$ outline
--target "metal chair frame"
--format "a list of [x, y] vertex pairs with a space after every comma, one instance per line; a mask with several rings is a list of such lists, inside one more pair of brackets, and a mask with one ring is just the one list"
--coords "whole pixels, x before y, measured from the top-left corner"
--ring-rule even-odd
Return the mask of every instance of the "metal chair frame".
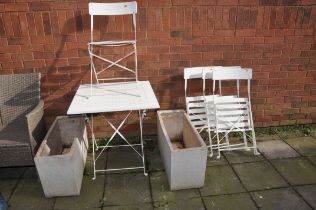
[[[89, 3], [89, 13], [91, 17], [91, 42], [87, 44], [91, 63], [91, 87], [93, 83], [93, 76], [95, 77], [97, 84], [109, 81], [113, 81], [124, 80], [124, 82], [117, 82], [120, 83], [126, 83], [125, 80], [132, 80], [129, 82], [138, 81], [138, 75], [136, 37], [136, 22], [137, 4], [135, 0], [134, 2], [106, 3]], [[144, 147], [143, 138], [143, 120], [147, 110], [138, 110], [140, 133], [140, 144], [131, 144], [123, 135], [120, 130], [126, 122], [132, 111], [128, 111], [127, 114], [118, 126], [114, 126], [102, 113], [102, 116], [107, 124], [112, 128], [114, 132], [105, 146], [98, 145], [93, 131], [93, 115], [92, 115], [91, 123], [86, 115], [87, 123], [91, 130], [93, 142], [93, 159], [94, 175], [93, 179], [96, 179], [96, 172], [102, 172], [122, 170], [126, 170], [143, 169], [144, 175], [147, 176], [145, 165]], [[101, 15], [105, 16], [116, 15], [132, 15], [132, 21], [134, 32], [134, 40], [94, 41], [93, 31], [94, 27], [93, 25], [94, 21], [93, 20], [94, 16], [99, 16]], [[136, 167], [117, 168], [107, 169], [96, 169], [96, 162], [100, 156], [107, 148], [118, 147], [127, 147], [127, 146], [131, 147], [139, 156], [142, 160], [142, 166]], [[105, 46], [116, 47], [124, 46], [127, 45], [133, 45], [133, 51], [114, 61], [108, 59], [96, 54], [93, 50], [94, 46], [107, 47]], [[118, 67], [133, 74], [133, 77], [125, 77], [103, 78], [99, 77], [101, 73], [108, 70], [114, 66]], [[134, 70], [119, 64], [123, 60], [131, 56], [134, 55], [135, 66]], [[93, 59], [98, 59], [110, 64], [104, 68], [97, 70]], [[118, 134], [127, 144], [119, 145], [109, 145]], [[95, 153], [100, 147], [102, 149], [97, 157]], [[141, 146], [141, 152], [137, 151], [135, 147]], [[134, 96], [138, 97], [140, 96], [136, 95]]]
[[[206, 79], [213, 79], [213, 100], [206, 100], [207, 121], [208, 123], [213, 121], [215, 124], [214, 130], [217, 141], [217, 145], [212, 145], [212, 137], [210, 133], [211, 129], [208, 129], [209, 138], [211, 146], [211, 155], [213, 154], [212, 149], [218, 149], [218, 154], [217, 158], [220, 158], [220, 151], [228, 151], [244, 149], [248, 150], [253, 149], [255, 155], [259, 154], [257, 150], [256, 139], [254, 130], [251, 106], [250, 97], [250, 81], [252, 77], [252, 69], [243, 69], [239, 67], [212, 67], [212, 68], [204, 71], [202, 76], [203, 80], [203, 95], [206, 97], [205, 91]], [[237, 84], [237, 96], [222, 96], [221, 85], [221, 81], [225, 80], [236, 80]], [[244, 142], [239, 144], [231, 144], [227, 135], [232, 132], [242, 132]], [[247, 80], [247, 98], [240, 98], [240, 80]], [[216, 85], [216, 81], [219, 81], [219, 90], [220, 94], [219, 96], [215, 95]], [[248, 146], [247, 137], [252, 140], [253, 146]], [[247, 131], [251, 131], [251, 136], [246, 133]], [[220, 132], [224, 134], [221, 138], [219, 136]], [[209, 123], [208, 127], [213, 127]], [[225, 139], [225, 143], [220, 143]]]
[[[88, 45], [88, 50], [90, 58], [91, 64], [91, 83], [94, 76], [98, 83], [103, 81], [120, 80], [133, 80], [138, 81], [138, 77], [137, 54], [136, 40], [137, 40], [136, 26], [137, 2], [122, 2], [120, 3], [89, 3], [89, 11], [91, 23], [91, 32], [90, 37], [91, 41]], [[122, 40], [100, 41], [94, 41], [93, 31], [94, 29], [94, 16], [111, 16], [113, 15], [132, 15], [133, 22], [134, 38], [133, 40]], [[133, 51], [114, 61], [112, 61], [93, 52], [93, 47], [96, 46], [106, 47], [107, 46], [114, 47], [125, 46], [127, 45], [133, 45]], [[100, 78], [99, 75], [113, 66], [119, 67], [121, 69], [129, 72], [133, 74], [133, 77]], [[121, 65], [118, 63], [134, 54], [135, 68], [134, 70]], [[97, 70], [94, 63], [94, 58], [98, 59], [110, 65], [100, 70]]]

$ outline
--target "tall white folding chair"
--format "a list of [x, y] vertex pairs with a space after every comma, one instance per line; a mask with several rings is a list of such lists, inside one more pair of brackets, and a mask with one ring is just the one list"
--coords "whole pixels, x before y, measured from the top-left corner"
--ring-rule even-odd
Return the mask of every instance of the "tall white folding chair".
[[[115, 82], [116, 86], [121, 84], [123, 86], [127, 84], [127, 82], [136, 82], [136, 88], [138, 83], [137, 60], [136, 33], [136, 24], [137, 2], [106, 3], [89, 3], [89, 13], [91, 17], [91, 41], [88, 45], [88, 49], [91, 62], [91, 90], [96, 89], [92, 79], [96, 79], [96, 84], [109, 84], [114, 87], [113, 83], [105, 83], [110, 81]], [[117, 127], [112, 124], [104, 115], [101, 115], [105, 120], [108, 125], [112, 128], [114, 132], [105, 146], [99, 146], [97, 143], [93, 133], [93, 115], [91, 126], [93, 142], [93, 151], [94, 173], [94, 178], [96, 177], [95, 173], [98, 172], [112, 171], [126, 169], [124, 170], [143, 168], [145, 176], [147, 174], [145, 169], [144, 148], [142, 135], [143, 119], [145, 115], [145, 110], [138, 110], [138, 112], [140, 123], [140, 136], [141, 144], [131, 144], [123, 135], [120, 130], [125, 123], [132, 112], [132, 110], [119, 110], [122, 111], [128, 111], [127, 115]], [[134, 34], [134, 38], [130, 40], [94, 41], [94, 16], [117, 16], [119, 15], [131, 15]], [[107, 148], [114, 147], [118, 147], [121, 146], [129, 146], [139, 155], [142, 160], [143, 166], [141, 167], [131, 167], [127, 168], [100, 170], [102, 169], [96, 169], [96, 162], [100, 156], [105, 150]], [[133, 50], [122, 57], [114, 61], [106, 58], [105, 57], [94, 52], [94, 47], [117, 47], [128, 46], [128, 45], [132, 46]], [[109, 71], [111, 67], [116, 67], [130, 73], [130, 77], [102, 77], [102, 73]], [[134, 69], [122, 65], [119, 63], [125, 59], [133, 55], [135, 64]], [[127, 96], [141, 97], [137, 93], [133, 94], [129, 92], [123, 92], [124, 90], [107, 90], [111, 91], [115, 94], [122, 94], [122, 97]], [[111, 146], [110, 144], [117, 134], [127, 144]], [[95, 63], [98, 60], [105, 63], [106, 67], [97, 68]], [[98, 148], [102, 148], [101, 152], [95, 158], [95, 149], [98, 150]], [[141, 153], [134, 147], [141, 146]], [[103, 86], [99, 87], [103, 89]]]
[[[214, 132], [218, 143], [210, 147], [218, 149], [218, 154], [217, 158], [220, 158], [220, 151], [227, 151], [245, 149], [253, 149], [255, 154], [259, 154], [257, 150], [256, 139], [254, 129], [251, 107], [250, 96], [250, 81], [252, 78], [252, 69], [243, 69], [239, 67], [228, 67], [224, 68], [220, 67], [213, 67], [212, 69], [204, 72], [203, 75], [203, 87], [207, 79], [213, 79], [213, 99], [206, 102], [213, 104], [206, 109], [207, 113], [208, 121], [213, 121], [215, 124]], [[216, 81], [219, 81], [219, 85], [223, 80], [236, 80], [237, 94], [238, 95], [222, 96], [221, 87], [219, 87], [220, 92], [219, 96], [215, 95], [216, 85]], [[231, 143], [228, 136], [231, 132], [239, 132], [243, 133], [243, 143]], [[240, 97], [240, 80], [247, 80], [247, 97]], [[252, 146], [248, 146], [247, 137], [252, 140]], [[250, 131], [250, 135], [246, 133]], [[226, 142], [223, 142], [224, 138]]]
[[[137, 63], [137, 55], [136, 38], [137, 40], [136, 31], [136, 22], [137, 6], [137, 2], [136, 1], [132, 2], [108, 3], [89, 3], [89, 13], [91, 17], [91, 41], [88, 45], [88, 49], [90, 57], [91, 63], [91, 83], [94, 75], [97, 82], [98, 83], [106, 81], [116, 80], [138, 80]], [[134, 39], [130, 40], [122, 40], [100, 41], [94, 41], [94, 16], [116, 16], [119, 15], [132, 15], [132, 22], [134, 34]], [[133, 50], [119, 59], [112, 61], [94, 52], [94, 47], [98, 46], [105, 47], [115, 47], [126, 46], [129, 45], [133, 45]], [[112, 67], [117, 67], [122, 70], [128, 71], [131, 75], [130, 77], [125, 77], [103, 78], [101, 76], [102, 73], [110, 69]], [[134, 69], [129, 68], [118, 63], [133, 55], [135, 63]], [[97, 69], [95, 63], [95, 59], [100, 60], [108, 64], [105, 68]]]

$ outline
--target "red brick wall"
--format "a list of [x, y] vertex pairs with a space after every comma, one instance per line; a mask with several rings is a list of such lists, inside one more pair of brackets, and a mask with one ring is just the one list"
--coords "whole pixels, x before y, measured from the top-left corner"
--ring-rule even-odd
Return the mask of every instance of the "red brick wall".
[[[316, 0], [139, 0], [138, 21], [139, 70], [141, 79], [150, 80], [162, 109], [184, 108], [183, 67], [210, 65], [236, 65], [253, 68], [252, 96], [254, 117], [257, 126], [271, 126], [312, 123], [316, 118], [316, 39], [315, 35], [316, 13]], [[57, 115], [65, 114], [76, 89], [80, 83], [89, 81], [89, 60], [87, 54], [87, 43], [89, 39], [90, 23], [87, 9], [88, 1], [84, 0], [55, 1], [51, 0], [7, 0], [0, 3], [0, 74], [32, 72], [41, 72], [43, 77], [42, 82], [42, 96], [45, 101], [45, 117], [49, 122]], [[101, 37], [115, 37], [126, 38], [131, 35], [130, 30], [125, 23], [130, 23], [128, 18], [116, 17], [97, 21], [96, 25]], [[147, 121], [148, 131], [155, 131], [153, 111]], [[108, 51], [109, 56], [115, 58], [121, 51]]]

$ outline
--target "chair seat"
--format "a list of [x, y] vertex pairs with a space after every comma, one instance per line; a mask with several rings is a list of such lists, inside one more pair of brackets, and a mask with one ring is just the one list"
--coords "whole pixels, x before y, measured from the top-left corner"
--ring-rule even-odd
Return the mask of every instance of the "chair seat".
[[111, 41], [102, 41], [94, 42], [90, 42], [89, 45], [123, 45], [132, 44], [136, 44], [136, 41], [134, 40], [120, 40], [118, 41], [115, 40]]
[[16, 120], [15, 120], [1, 129], [0, 134], [0, 145], [3, 146], [8, 145], [6, 146], [21, 145], [25, 145], [30, 146], [30, 143], [27, 125], [26, 121], [24, 118], [20, 118]]

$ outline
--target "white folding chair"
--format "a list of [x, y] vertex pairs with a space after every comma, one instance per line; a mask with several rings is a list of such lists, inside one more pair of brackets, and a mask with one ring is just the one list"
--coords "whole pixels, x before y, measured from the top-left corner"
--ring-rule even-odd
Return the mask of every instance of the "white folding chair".
[[[239, 67], [212, 67], [211, 70], [203, 71], [203, 85], [204, 87], [207, 79], [213, 79], [213, 100], [209, 100], [206, 102], [207, 122], [214, 122], [215, 124], [214, 130], [217, 141], [217, 144], [211, 146], [212, 149], [218, 149], [218, 154], [217, 158], [220, 158], [220, 151], [227, 151], [245, 149], [253, 149], [255, 154], [259, 154], [257, 150], [256, 140], [253, 123], [250, 98], [250, 81], [252, 77], [252, 69], [243, 69]], [[222, 96], [221, 82], [225, 80], [236, 80], [237, 84], [237, 95], [226, 96]], [[242, 132], [244, 141], [241, 143], [236, 143], [232, 144], [229, 140], [228, 135], [233, 132]], [[240, 97], [240, 80], [247, 80], [247, 97]], [[216, 85], [216, 81], [219, 81], [219, 86], [220, 95], [215, 95]], [[247, 135], [252, 141], [253, 145], [249, 147], [247, 140]], [[210, 143], [212, 138], [209, 134]], [[251, 132], [250, 136], [247, 132]], [[220, 138], [219, 134], [223, 134]], [[221, 142], [225, 139], [224, 143]]]
[[[131, 80], [138, 81], [137, 62], [137, 58], [136, 35], [136, 24], [137, 2], [135, 1], [133, 2], [107, 3], [89, 3], [89, 13], [91, 17], [91, 41], [88, 45], [88, 49], [90, 57], [91, 63], [91, 84], [94, 76], [98, 84], [105, 81]], [[122, 40], [100, 41], [94, 41], [94, 16], [116, 16], [119, 15], [132, 15], [132, 22], [134, 34], [134, 39], [130, 40]], [[133, 46], [133, 50], [127, 54], [120, 58], [114, 61], [108, 59], [101, 55], [99, 55], [94, 51], [94, 47], [98, 46], [101, 47], [115, 47], [126, 46], [131, 45]], [[110, 69], [112, 67], [117, 67], [122, 70], [129, 72], [131, 76], [129, 77], [102, 78], [101, 75], [104, 72]], [[134, 69], [129, 68], [118, 63], [133, 55], [135, 63]], [[100, 60], [108, 65], [104, 68], [97, 69], [95, 63], [95, 59]]]
[[[215, 136], [212, 137], [211, 132], [215, 131], [215, 125], [213, 109], [213, 103], [210, 102], [213, 100], [213, 95], [207, 94], [206, 91], [206, 84], [204, 80], [202, 87], [202, 93], [197, 96], [188, 96], [188, 81], [192, 79], [203, 79], [203, 77], [205, 81], [205, 76], [207, 76], [211, 73], [212, 69], [220, 68], [221, 69], [226, 67], [218, 66], [206, 66], [202, 67], [193, 67], [184, 69], [185, 91], [186, 111], [189, 117], [191, 122], [200, 134], [204, 131], [207, 131], [209, 138], [210, 157], [214, 154], [212, 148], [216, 147], [212, 144], [212, 140]], [[219, 85], [220, 93], [221, 95], [221, 81], [219, 81]], [[242, 67], [236, 66], [232, 68], [240, 68]], [[206, 113], [208, 113], [208, 119], [207, 121]], [[217, 93], [214, 97], [218, 97]]]
[[[89, 13], [91, 17], [91, 41], [88, 45], [88, 49], [91, 63], [91, 90], [92, 92], [93, 80], [95, 78], [97, 84], [102, 84], [111, 81], [123, 85], [127, 82], [138, 82], [137, 61], [136, 34], [136, 24], [137, 2], [106, 3], [89, 3]], [[144, 149], [142, 129], [143, 125], [143, 119], [145, 115], [145, 110], [138, 110], [140, 125], [140, 136], [141, 144], [131, 144], [123, 135], [120, 130], [133, 111], [129, 111], [122, 121], [118, 126], [113, 125], [104, 115], [101, 115], [109, 126], [113, 129], [114, 132], [105, 146], [99, 146], [97, 143], [93, 133], [93, 115], [91, 126], [93, 142], [93, 151], [94, 173], [94, 180], [96, 177], [96, 172], [137, 169], [141, 168], [144, 170], [144, 174], [147, 175], [145, 168]], [[134, 34], [134, 39], [130, 40], [121, 40], [99, 41], [94, 41], [94, 16], [116, 16], [119, 15], [132, 15], [132, 22]], [[142, 160], [143, 166], [141, 167], [133, 167], [114, 169], [96, 169], [96, 162], [100, 156], [105, 150], [106, 148], [117, 147], [121, 146], [129, 146], [139, 155]], [[118, 47], [127, 46], [129, 45], [133, 46], [133, 50], [119, 59], [112, 61], [104, 56], [97, 54], [94, 50], [95, 47]], [[102, 73], [110, 70], [111, 67], [117, 67], [122, 70], [126, 71], [130, 73], [130, 77], [102, 77]], [[118, 63], [131, 56], [134, 56], [134, 60], [135, 64], [134, 69], [129, 68]], [[125, 144], [111, 146], [110, 144], [117, 135], [124, 140]], [[96, 60], [106, 63], [106, 67], [98, 69], [95, 64]], [[98, 148], [102, 148], [101, 152], [95, 158], [95, 149], [98, 150]], [[120, 93], [126, 95], [140, 97], [139, 95], [135, 95], [128, 93]], [[134, 147], [141, 146], [141, 153]], [[120, 91], [113, 90], [113, 93], [117, 93]]]

